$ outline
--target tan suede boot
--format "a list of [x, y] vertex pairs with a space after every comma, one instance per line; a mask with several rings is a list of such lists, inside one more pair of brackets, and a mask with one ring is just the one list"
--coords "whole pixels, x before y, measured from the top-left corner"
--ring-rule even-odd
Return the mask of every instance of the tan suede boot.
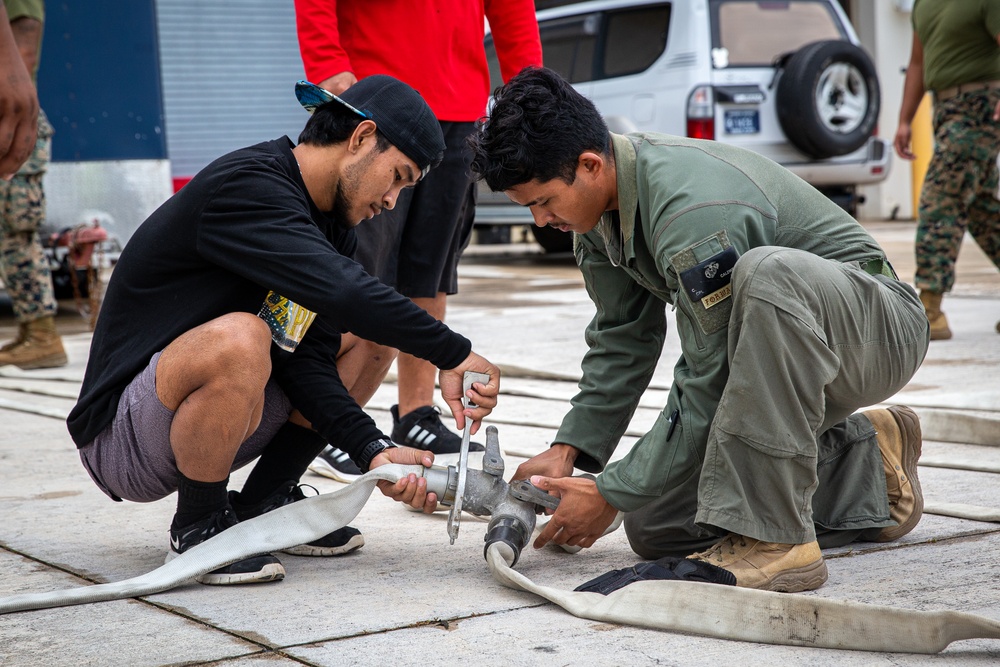
[[65, 366], [68, 361], [61, 339], [56, 331], [53, 317], [49, 316], [26, 323], [26, 338], [18, 344], [0, 352], [0, 366], [12, 364], [24, 370]]
[[704, 561], [731, 572], [736, 578], [739, 587], [782, 592], [800, 592], [819, 588], [828, 579], [828, 572], [817, 541], [805, 544], [785, 544], [769, 543], [731, 533], [706, 551], [694, 554], [687, 558]]
[[0, 352], [5, 352], [13, 348], [22, 344], [27, 339], [27, 324], [22, 322], [18, 326], [18, 332], [15, 339], [6, 343], [2, 346], [0, 346]]
[[945, 315], [941, 310], [942, 294], [932, 292], [925, 290], [921, 290], [920, 295], [920, 299], [924, 307], [930, 326], [930, 340], [944, 340], [952, 338], [952, 333], [950, 329]]
[[905, 406], [893, 406], [886, 409], [869, 410], [863, 413], [876, 429], [878, 445], [881, 453], [886, 477], [890, 516], [899, 525], [882, 529], [874, 541], [883, 542], [896, 540], [908, 533], [917, 525], [922, 516], [924, 502], [917, 474], [917, 467], [922, 448], [922, 434], [918, 417], [913, 410]]

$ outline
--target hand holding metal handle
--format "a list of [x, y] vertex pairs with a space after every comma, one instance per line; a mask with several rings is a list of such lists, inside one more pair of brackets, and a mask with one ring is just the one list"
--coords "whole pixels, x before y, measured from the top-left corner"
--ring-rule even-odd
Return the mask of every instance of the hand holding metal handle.
[[[460, 518], [465, 491], [468, 468], [469, 449], [472, 420], [466, 417], [461, 445], [457, 475], [457, 483], [454, 502], [449, 513], [448, 522], [448, 532], [451, 544], [454, 544], [459, 532]], [[463, 408], [467, 408], [472, 405], [468, 398], [467, 393], [474, 383], [486, 384], [491, 380], [488, 374], [466, 371], [463, 376], [463, 393], [462, 400]]]

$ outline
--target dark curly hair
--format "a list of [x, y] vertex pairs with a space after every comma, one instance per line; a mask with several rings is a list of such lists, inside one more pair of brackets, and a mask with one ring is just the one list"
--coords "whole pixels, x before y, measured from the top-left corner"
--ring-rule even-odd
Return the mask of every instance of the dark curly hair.
[[473, 152], [472, 172], [480, 179], [484, 179], [492, 191], [502, 191], [533, 180], [544, 182], [559, 178], [570, 185], [574, 182], [579, 155], [588, 151], [610, 155], [610, 136], [606, 123], [592, 102], [580, 94], [555, 72], [547, 68], [527, 67], [494, 92], [494, 100], [488, 116], [477, 123], [477, 130], [468, 139]]

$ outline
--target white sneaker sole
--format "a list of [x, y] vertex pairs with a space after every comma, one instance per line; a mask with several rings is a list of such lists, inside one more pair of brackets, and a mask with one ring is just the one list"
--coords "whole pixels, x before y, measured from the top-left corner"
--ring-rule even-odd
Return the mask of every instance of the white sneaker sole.
[[306, 544], [297, 546], [282, 550], [284, 553], [298, 556], [321, 557], [340, 556], [351, 552], [361, 548], [365, 544], [363, 535], [353, 535], [349, 541], [342, 545], [330, 547], [323, 547]]
[[309, 471], [315, 474], [347, 484], [351, 483], [360, 477], [360, 475], [347, 474], [338, 470], [321, 459], [316, 458], [308, 468]]
[[[256, 572], [240, 573], [230, 573], [220, 574], [209, 572], [198, 576], [194, 580], [206, 585], [219, 585], [264, 583], [283, 580], [286, 572], [282, 564], [279, 562], [266, 565]], [[171, 548], [167, 552], [164, 563], [168, 563], [180, 555]]]
[[197, 582], [207, 585], [224, 585], [262, 583], [284, 580], [285, 575], [285, 568], [279, 563], [265, 565], [260, 571], [251, 573], [219, 574], [207, 573], [196, 578]]

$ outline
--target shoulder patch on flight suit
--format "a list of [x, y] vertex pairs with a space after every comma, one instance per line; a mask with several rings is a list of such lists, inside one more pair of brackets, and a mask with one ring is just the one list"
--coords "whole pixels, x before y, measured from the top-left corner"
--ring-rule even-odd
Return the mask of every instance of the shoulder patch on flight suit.
[[687, 297], [693, 315], [703, 332], [707, 335], [714, 333], [728, 325], [732, 307], [732, 274], [739, 254], [729, 241], [726, 231], [721, 231], [688, 247], [674, 255], [670, 261], [680, 280], [681, 290]]

